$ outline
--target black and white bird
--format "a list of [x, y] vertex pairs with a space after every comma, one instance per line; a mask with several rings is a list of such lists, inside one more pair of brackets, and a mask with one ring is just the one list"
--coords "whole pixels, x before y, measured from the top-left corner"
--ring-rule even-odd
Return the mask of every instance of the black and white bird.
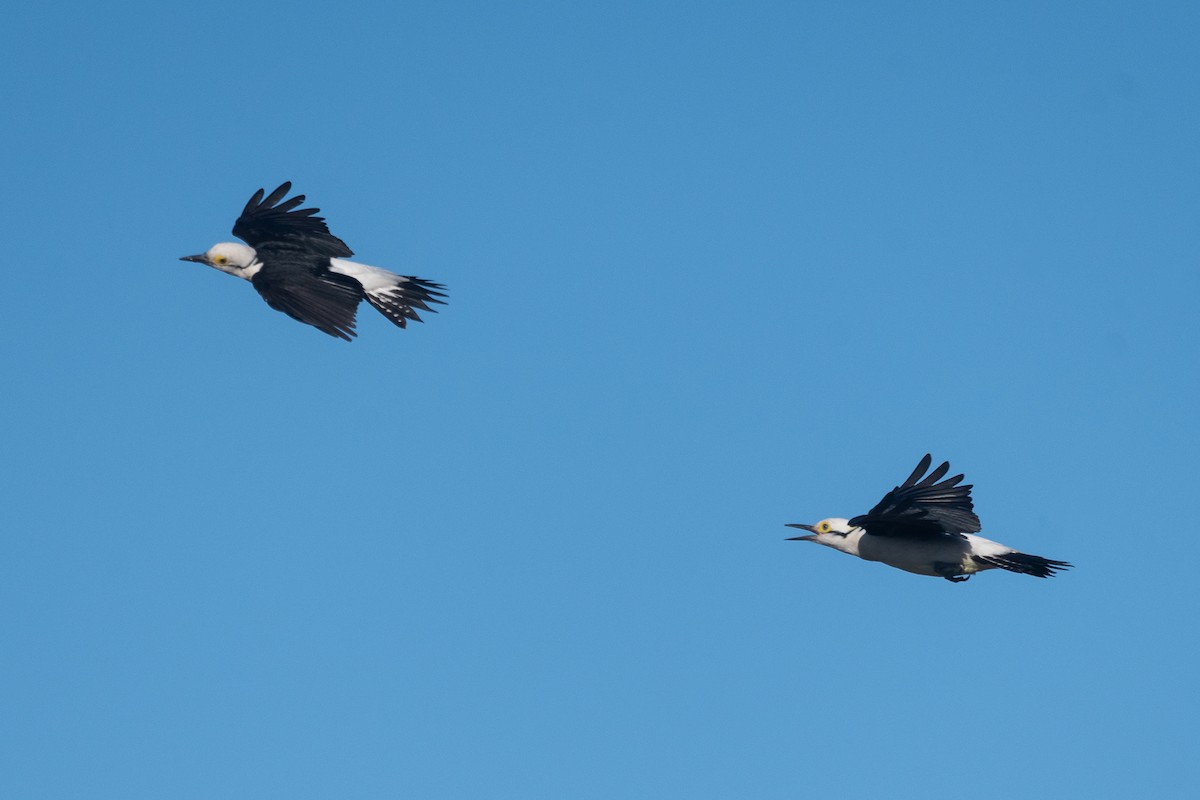
[[1030, 555], [974, 534], [981, 530], [981, 524], [973, 509], [970, 485], [959, 485], [965, 476], [959, 475], [943, 480], [950, 467], [947, 461], [926, 476], [933, 459], [927, 454], [904, 483], [887, 493], [879, 503], [867, 513], [853, 518], [827, 518], [815, 524], [787, 524], [812, 533], [788, 540], [814, 542], [869, 561], [877, 561], [902, 570], [922, 575], [941, 577], [953, 582], [964, 582], [974, 573], [995, 568], [1046, 578], [1072, 566], [1068, 563]]
[[359, 302], [365, 299], [398, 327], [405, 328], [409, 320], [421, 322], [416, 309], [434, 312], [429, 303], [443, 304], [444, 285], [412, 276], [402, 276], [383, 269], [345, 260], [354, 252], [340, 239], [332, 234], [316, 208], [297, 209], [306, 200], [303, 194], [284, 200], [292, 185], [287, 181], [265, 197], [262, 188], [255, 192], [233, 226], [233, 234], [247, 243], [221, 242], [200, 255], [184, 256], [181, 260], [205, 264], [218, 270], [248, 280], [271, 307], [328, 334], [349, 341], [355, 336], [355, 319]]

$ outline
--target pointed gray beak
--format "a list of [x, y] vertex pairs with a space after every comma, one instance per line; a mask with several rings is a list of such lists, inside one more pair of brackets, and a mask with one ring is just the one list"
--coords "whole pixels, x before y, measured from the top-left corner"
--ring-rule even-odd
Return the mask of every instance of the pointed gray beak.
[[[786, 524], [786, 527], [796, 528], [809, 531], [815, 533], [815, 529], [811, 525], [795, 523], [797, 524]], [[808, 536], [791, 537], [785, 540], [792, 541], [816, 541], [817, 537], [813, 535], [806, 535]]]
[[207, 264], [206, 257], [202, 254], [198, 255], [192, 255], [181, 257], [180, 260], [185, 261], [194, 262], [203, 264]]

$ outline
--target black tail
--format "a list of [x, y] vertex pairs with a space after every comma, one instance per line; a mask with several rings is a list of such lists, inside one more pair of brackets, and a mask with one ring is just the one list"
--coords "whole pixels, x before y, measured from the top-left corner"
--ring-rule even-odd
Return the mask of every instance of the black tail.
[[441, 298], [447, 297], [442, 284], [410, 276], [399, 276], [396, 285], [385, 289], [366, 293], [367, 301], [397, 326], [405, 328], [409, 320], [422, 322], [415, 309], [419, 309], [436, 313], [436, 309], [430, 307], [429, 303], [446, 304]]
[[986, 565], [1041, 578], [1053, 576], [1058, 572], [1072, 567], [1070, 563], [1017, 552], [994, 556], [983, 556], [973, 555], [972, 559], [982, 565]]

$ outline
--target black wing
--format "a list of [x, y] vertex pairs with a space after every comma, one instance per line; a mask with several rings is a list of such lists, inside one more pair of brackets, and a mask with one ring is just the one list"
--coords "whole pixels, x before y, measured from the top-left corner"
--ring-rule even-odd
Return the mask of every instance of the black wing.
[[353, 278], [336, 273], [317, 274], [303, 269], [269, 270], [264, 268], [252, 277], [251, 283], [269, 305], [299, 321], [311, 325], [328, 334], [349, 341], [356, 335], [355, 328], [356, 311], [363, 294], [362, 286]]
[[927, 453], [905, 482], [891, 491], [868, 513], [849, 520], [851, 525], [864, 528], [870, 535], [891, 537], [929, 538], [981, 531], [981, 524], [973, 509], [973, 503], [970, 495], [971, 485], [957, 485], [965, 478], [961, 474], [945, 480], [941, 480], [949, 470], [949, 463], [945, 462], [927, 476], [923, 477], [932, 463], [931, 455]]
[[353, 255], [352, 250], [339, 238], [331, 234], [323, 218], [315, 215], [320, 209], [312, 208], [295, 210], [305, 201], [305, 195], [297, 195], [286, 201], [282, 200], [291, 190], [291, 182], [285, 182], [264, 199], [264, 190], [260, 188], [250, 199], [233, 227], [233, 234], [246, 242], [263, 256], [264, 250], [295, 250], [321, 256], [343, 258]]

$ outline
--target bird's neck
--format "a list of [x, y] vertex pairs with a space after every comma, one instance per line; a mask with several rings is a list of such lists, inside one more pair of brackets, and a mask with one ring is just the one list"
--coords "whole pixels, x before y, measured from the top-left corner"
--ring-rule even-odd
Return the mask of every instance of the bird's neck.
[[852, 528], [849, 532], [844, 535], [834, 535], [826, 537], [822, 537], [819, 542], [845, 553], [860, 557], [860, 541], [865, 532], [862, 528]]
[[213, 266], [217, 269], [232, 275], [249, 281], [260, 271], [263, 265], [255, 256], [247, 265], [238, 265], [228, 264], [224, 265], [214, 264]]

